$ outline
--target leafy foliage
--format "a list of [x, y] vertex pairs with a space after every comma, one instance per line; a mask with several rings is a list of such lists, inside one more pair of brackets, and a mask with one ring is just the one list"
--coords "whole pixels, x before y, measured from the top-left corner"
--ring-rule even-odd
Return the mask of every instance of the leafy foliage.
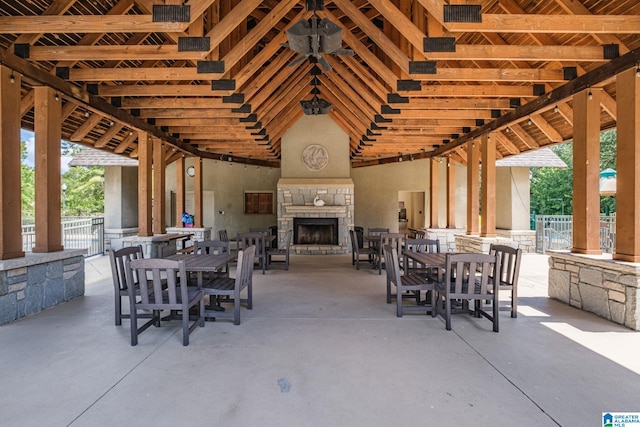
[[[572, 215], [573, 189], [573, 142], [567, 142], [550, 148], [567, 164], [567, 168], [531, 168], [531, 213], [542, 215]], [[616, 129], [601, 133], [600, 150], [600, 170], [607, 168], [616, 169]], [[615, 212], [615, 197], [601, 197], [601, 212]]]
[[[62, 196], [62, 216], [99, 216], [104, 215], [104, 202], [103, 167], [72, 167], [61, 176], [62, 184], [67, 187]], [[21, 144], [21, 158], [23, 162], [21, 166], [21, 173], [22, 197], [21, 204], [23, 217], [33, 217], [35, 213], [35, 168], [24, 163], [27, 156], [26, 144], [23, 140]], [[64, 141], [60, 144], [62, 152], [68, 154], [74, 154], [78, 152], [81, 146]]]

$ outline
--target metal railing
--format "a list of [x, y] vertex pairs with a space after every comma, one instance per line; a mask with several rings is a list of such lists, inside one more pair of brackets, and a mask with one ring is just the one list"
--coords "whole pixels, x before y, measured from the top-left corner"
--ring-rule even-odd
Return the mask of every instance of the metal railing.
[[[572, 233], [573, 217], [569, 215], [538, 215], [535, 220], [536, 226], [536, 252], [544, 254], [548, 250], [569, 250], [572, 246]], [[600, 244], [601, 250], [605, 253], [613, 253], [615, 246], [615, 216], [600, 216]]]
[[[99, 255], [104, 253], [104, 217], [62, 217], [62, 243], [65, 249], [87, 249], [87, 256]], [[23, 247], [23, 252], [31, 252], [35, 242], [35, 226], [30, 218], [24, 218], [22, 227]]]

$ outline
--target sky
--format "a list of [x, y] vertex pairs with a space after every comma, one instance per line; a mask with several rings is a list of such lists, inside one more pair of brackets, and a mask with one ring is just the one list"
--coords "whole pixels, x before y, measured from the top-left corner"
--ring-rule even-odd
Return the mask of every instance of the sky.
[[[21, 141], [26, 141], [27, 154], [27, 158], [22, 162], [25, 164], [32, 167], [34, 166], [34, 146], [35, 140], [34, 133], [23, 129], [21, 129]], [[69, 168], [68, 163], [72, 160], [73, 156], [67, 156], [63, 155], [61, 158], [61, 174], [65, 173]]]

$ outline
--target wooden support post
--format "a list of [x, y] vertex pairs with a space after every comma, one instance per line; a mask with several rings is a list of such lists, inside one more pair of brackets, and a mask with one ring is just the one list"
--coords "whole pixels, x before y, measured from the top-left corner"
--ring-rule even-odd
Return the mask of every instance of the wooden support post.
[[479, 229], [478, 225], [479, 217], [479, 163], [480, 159], [479, 152], [479, 143], [476, 143], [473, 139], [467, 143], [467, 235], [479, 235]]
[[199, 228], [203, 227], [203, 179], [202, 162], [202, 158], [196, 156], [194, 159], [195, 176], [194, 187], [194, 227]]
[[482, 206], [481, 237], [496, 237], [496, 202], [495, 198], [496, 194], [496, 143], [495, 138], [491, 138], [489, 134], [482, 135], [482, 149], [481, 153], [482, 159]]
[[19, 185], [21, 178], [20, 155], [20, 128], [21, 120], [19, 107], [21, 100], [21, 76], [5, 66], [0, 65], [0, 260], [23, 257], [21, 223], [21, 185]]
[[147, 236], [153, 236], [152, 223], [152, 145], [147, 132], [139, 131], [138, 134], [138, 198], [139, 202], [138, 215], [138, 236], [142, 237]]
[[182, 219], [182, 215], [185, 210], [186, 206], [185, 187], [186, 171], [185, 164], [185, 157], [181, 156], [176, 162], [176, 188], [175, 223], [175, 227], [183, 227]]
[[600, 198], [599, 194], [600, 128], [600, 99], [601, 89], [589, 88], [574, 96], [574, 135], [573, 160], [574, 164], [573, 187], [573, 243], [572, 252], [586, 254], [601, 254], [599, 235], [599, 216]]
[[636, 75], [636, 70], [632, 68], [617, 76], [617, 89], [616, 93], [617, 105], [617, 176], [616, 201], [617, 205], [616, 216], [616, 244], [613, 258], [619, 260], [640, 263], [640, 79]]
[[430, 228], [438, 228], [439, 226], [438, 210], [439, 210], [438, 204], [439, 190], [438, 176], [439, 172], [439, 164], [438, 159], [432, 158], [430, 162], [430, 193], [429, 197], [430, 205]]
[[61, 168], [60, 164], [61, 152], [61, 98], [54, 90], [48, 87], [40, 86], [35, 88], [34, 116], [35, 150], [35, 245], [31, 251], [42, 253], [59, 251], [63, 250], [62, 241], [61, 210]]
[[447, 228], [456, 228], [455, 195], [455, 165], [450, 156], [447, 156], [446, 161], [446, 165], [447, 169], [446, 174], [447, 179], [446, 188], [447, 196], [446, 194], [447, 210]]
[[152, 138], [153, 146], [153, 206], [153, 225], [152, 229], [154, 234], [166, 234], [166, 217], [165, 210], [166, 204], [165, 191], [166, 159], [165, 155], [166, 148], [161, 139], [157, 138]]

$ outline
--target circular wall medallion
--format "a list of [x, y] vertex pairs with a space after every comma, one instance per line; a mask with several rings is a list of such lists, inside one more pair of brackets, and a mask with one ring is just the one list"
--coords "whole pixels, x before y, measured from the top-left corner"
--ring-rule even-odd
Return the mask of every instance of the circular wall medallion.
[[194, 177], [195, 175], [195, 168], [193, 166], [189, 166], [186, 171], [186, 174], [191, 177]]
[[317, 144], [313, 144], [306, 147], [303, 151], [302, 156], [302, 160], [305, 166], [309, 169], [313, 171], [317, 171], [321, 170], [327, 166], [328, 162], [328, 153], [325, 147], [321, 145]]

